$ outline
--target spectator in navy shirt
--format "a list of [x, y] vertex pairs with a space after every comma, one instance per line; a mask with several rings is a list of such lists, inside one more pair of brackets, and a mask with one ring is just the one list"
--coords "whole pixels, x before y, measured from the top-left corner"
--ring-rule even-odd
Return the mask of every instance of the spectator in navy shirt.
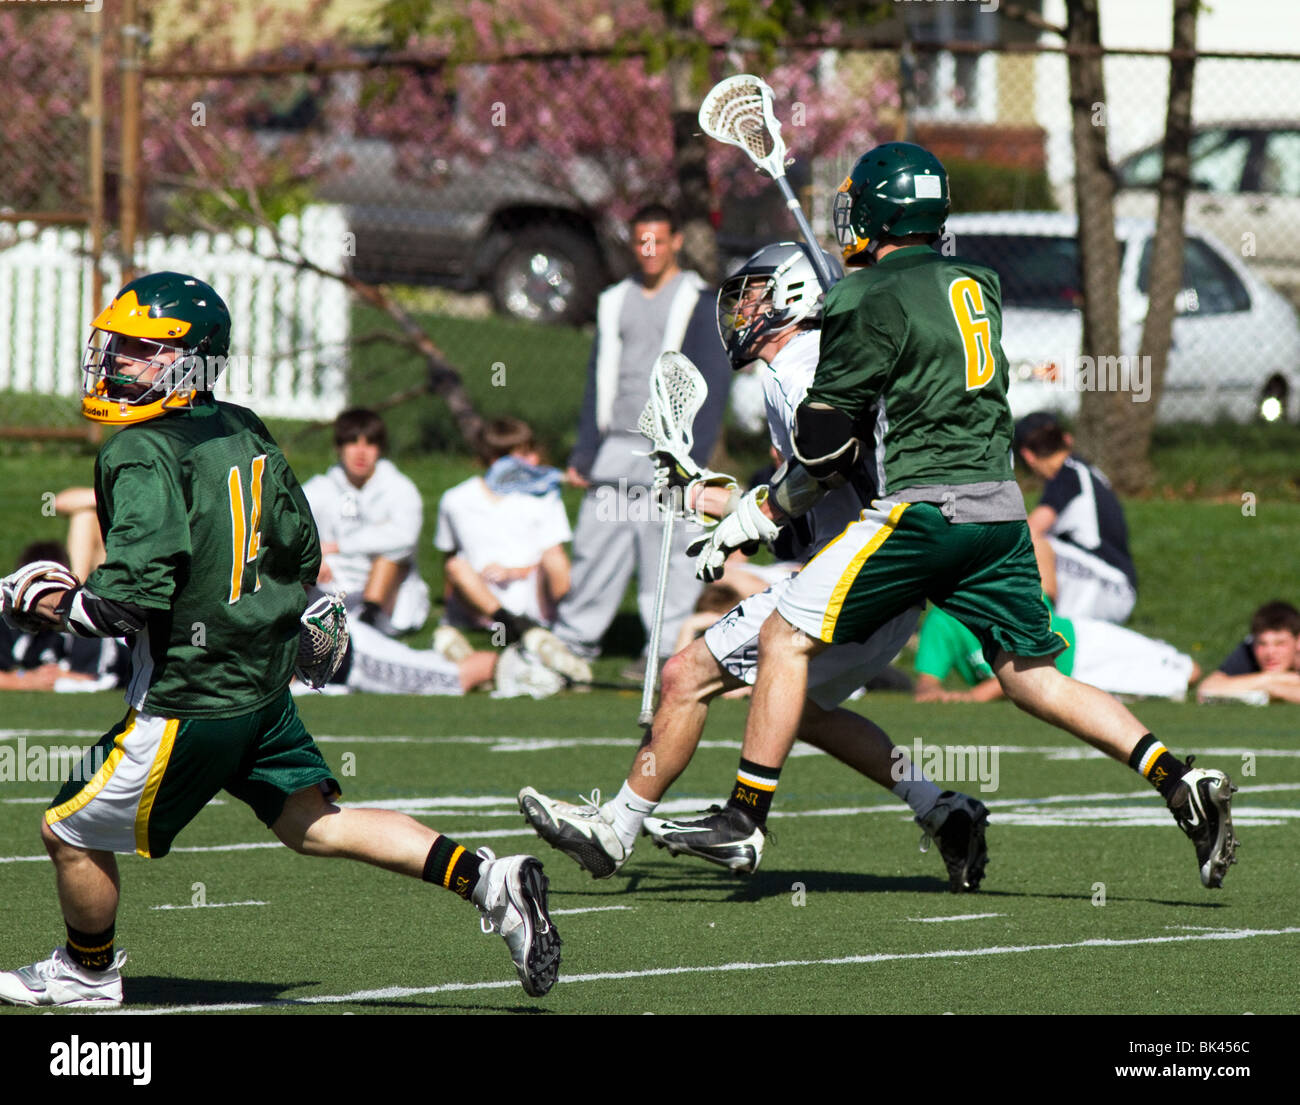
[[1300, 612], [1289, 603], [1275, 600], [1262, 605], [1252, 616], [1249, 634], [1212, 674], [1202, 682], [1198, 690], [1199, 700], [1215, 698], [1239, 698], [1249, 701], [1251, 695], [1266, 694], [1268, 701], [1300, 703], [1300, 674], [1297, 670], [1297, 648], [1300, 643]]
[[1061, 617], [1087, 617], [1119, 624], [1128, 619], [1137, 598], [1137, 576], [1129, 550], [1127, 528], [1122, 508], [1106, 477], [1098, 469], [1072, 454], [1073, 439], [1050, 413], [1038, 412], [1021, 419], [1015, 429], [1014, 450], [1026, 465], [1046, 482], [1040, 501], [1027, 518], [1045, 588]]

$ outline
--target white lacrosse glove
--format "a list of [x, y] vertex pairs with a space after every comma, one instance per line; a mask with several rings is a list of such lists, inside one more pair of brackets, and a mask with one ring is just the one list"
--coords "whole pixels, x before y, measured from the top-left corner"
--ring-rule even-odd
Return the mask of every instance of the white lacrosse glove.
[[302, 614], [297, 656], [294, 673], [301, 681], [314, 689], [326, 686], [338, 670], [349, 646], [346, 611], [342, 595], [327, 593], [313, 601]]
[[761, 505], [768, 498], [768, 486], [759, 485], [744, 495], [734, 511], [721, 521], [709, 535], [697, 540], [687, 547], [686, 554], [696, 557], [695, 576], [706, 582], [714, 582], [722, 576], [727, 557], [736, 550], [755, 551], [759, 542], [770, 542], [778, 535], [780, 527], [762, 512]]
[[58, 624], [35, 611], [40, 600], [50, 594], [75, 589], [80, 586], [80, 582], [65, 565], [51, 560], [37, 560], [24, 565], [0, 581], [0, 611], [7, 622], [20, 633], [33, 633], [56, 629]]
[[680, 509], [685, 516], [706, 527], [716, 525], [721, 517], [700, 511], [698, 507], [698, 495], [707, 487], [720, 487], [733, 492], [739, 488], [734, 476], [700, 468], [688, 455], [682, 456], [668, 449], [656, 449], [650, 454], [656, 465], [652, 488], [655, 501], [666, 511]]

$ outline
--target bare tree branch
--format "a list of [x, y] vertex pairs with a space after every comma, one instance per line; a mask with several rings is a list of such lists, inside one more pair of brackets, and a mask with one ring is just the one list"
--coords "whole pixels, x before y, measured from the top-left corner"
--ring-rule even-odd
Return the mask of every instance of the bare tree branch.
[[[365, 283], [349, 273], [331, 270], [313, 261], [283, 239], [278, 226], [267, 214], [261, 202], [257, 186], [246, 166], [231, 166], [247, 197], [247, 205], [242, 204], [230, 190], [214, 182], [193, 145], [182, 135], [178, 142], [197, 173], [204, 177], [207, 190], [232, 212], [249, 217], [270, 236], [275, 249], [274, 259], [306, 271], [344, 283], [355, 296], [383, 313], [396, 324], [399, 332], [386, 334], [388, 340], [419, 355], [426, 364], [426, 378], [421, 384], [396, 394], [378, 404], [380, 410], [425, 393], [438, 396], [447, 404], [465, 445], [471, 450], [475, 448], [483, 421], [468, 394], [459, 371], [410, 314], [395, 301], [384, 287]], [[195, 214], [196, 222], [202, 221], [214, 232], [220, 229]], [[214, 145], [214, 151], [219, 156], [224, 152]], [[371, 334], [368, 339], [377, 341], [377, 334]]]

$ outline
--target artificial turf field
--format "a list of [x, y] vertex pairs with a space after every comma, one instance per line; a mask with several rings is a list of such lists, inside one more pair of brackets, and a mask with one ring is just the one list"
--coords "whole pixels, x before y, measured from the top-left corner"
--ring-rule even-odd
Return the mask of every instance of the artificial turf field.
[[[570, 800], [591, 786], [617, 789], [638, 739], [636, 693], [602, 690], [543, 701], [312, 696], [297, 701], [346, 790], [344, 801], [402, 809], [469, 846], [539, 854], [551, 880], [550, 906], [564, 941], [561, 981], [544, 1000], [524, 996], [500, 938], [480, 935], [475, 911], [449, 893], [356, 864], [302, 858], [277, 845], [248, 809], [231, 798], [211, 805], [180, 835], [170, 856], [158, 862], [123, 856], [118, 944], [128, 952], [126, 1007], [144, 1011], [255, 1013], [713, 1013], [1295, 1013], [1300, 985], [1300, 809], [1300, 751], [1293, 709], [1142, 703], [1138, 715], [1174, 750], [1227, 770], [1242, 787], [1234, 802], [1240, 857], [1220, 892], [1200, 887], [1192, 850], [1152, 789], [1130, 772], [1007, 705], [917, 705], [900, 695], [873, 695], [857, 703], [903, 743], [998, 746], [996, 790], [981, 794], [991, 809], [989, 872], [978, 895], [950, 895], [938, 853], [918, 854], [919, 831], [900, 802], [821, 754], [797, 754], [784, 769], [761, 871], [747, 880], [641, 843], [620, 874], [599, 883], [535, 838], [518, 813], [514, 795], [525, 784]], [[0, 966], [43, 959], [64, 937], [49, 870], [37, 837], [38, 814], [58, 786], [44, 781], [0, 781]], [[123, 711], [119, 694], [57, 696], [4, 694], [0, 745], [90, 743]], [[661, 810], [694, 810], [724, 795], [734, 774], [746, 703], [722, 700], [715, 704], [703, 746]], [[953, 786], [980, 794], [977, 781]]]

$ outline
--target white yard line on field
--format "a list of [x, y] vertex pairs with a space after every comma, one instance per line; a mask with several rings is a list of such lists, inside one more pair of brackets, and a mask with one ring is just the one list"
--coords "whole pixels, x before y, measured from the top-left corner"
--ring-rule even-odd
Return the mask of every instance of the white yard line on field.
[[553, 909], [549, 910], [550, 915], [554, 916], [616, 911], [633, 911], [635, 907], [623, 905], [615, 905], [613, 906], [586, 907], [567, 909]]
[[191, 904], [181, 905], [166, 904], [151, 906], [150, 910], [163, 910], [170, 911], [193, 910], [250, 906], [263, 906], [271, 904], [265, 901], [250, 900], [241, 902], [221, 903], [206, 903], [202, 905], [195, 905]]
[[[826, 958], [661, 967], [615, 972], [596, 972], [560, 977], [561, 985], [579, 985], [611, 981], [698, 974], [719, 974], [815, 967], [855, 966], [935, 959], [955, 959], [1014, 955], [1044, 951], [1114, 948], [1294, 935], [1300, 934], [1300, 926], [1277, 929], [1240, 929], [1190, 934], [1121, 939], [1096, 938], [1080, 941], [902, 953], [880, 953]], [[433, 995], [514, 988], [520, 984], [514, 979], [507, 981], [455, 982], [425, 987], [393, 987], [334, 995], [321, 995], [264, 1002], [234, 1002], [208, 1005], [200, 1004], [105, 1011], [101, 1015], [155, 1015], [165, 1013], [203, 1013], [252, 1010], [281, 1007], [364, 1003]]]

